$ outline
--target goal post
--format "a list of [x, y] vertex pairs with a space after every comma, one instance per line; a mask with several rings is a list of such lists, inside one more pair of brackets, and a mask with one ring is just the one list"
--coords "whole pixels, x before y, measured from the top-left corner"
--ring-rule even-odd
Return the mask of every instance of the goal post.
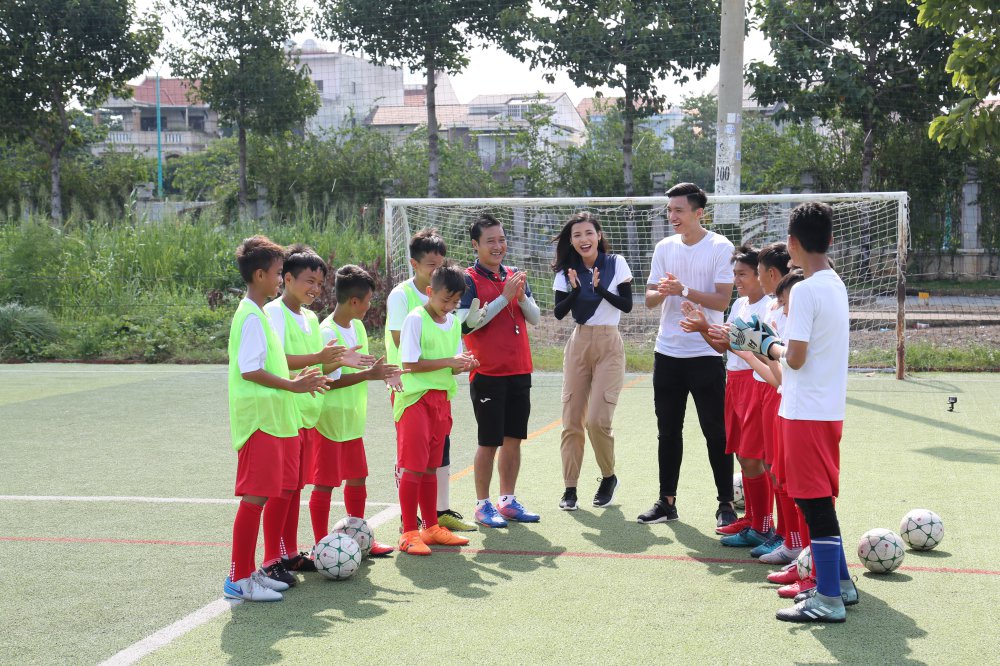
[[[469, 224], [482, 212], [493, 214], [504, 226], [508, 243], [507, 263], [527, 271], [532, 291], [543, 312], [542, 323], [533, 330], [533, 344], [562, 344], [572, 328], [554, 319], [551, 262], [555, 254], [551, 241], [571, 214], [582, 210], [597, 214], [613, 252], [626, 258], [634, 276], [636, 307], [621, 319], [620, 329], [627, 343], [652, 349], [658, 327], [659, 309], [646, 309], [642, 303], [654, 245], [673, 231], [667, 220], [666, 209], [669, 197], [537, 198], [463, 198], [449, 199], [389, 198], [384, 201], [387, 268], [393, 283], [412, 277], [408, 249], [409, 236], [425, 227], [435, 227], [448, 244], [448, 257], [466, 266], [475, 259], [468, 233]], [[849, 291], [851, 322], [851, 368], [895, 369], [900, 379], [905, 371], [905, 266], [909, 235], [907, 193], [901, 192], [709, 196], [703, 224], [708, 229], [724, 235], [736, 245], [746, 242], [759, 246], [786, 238], [788, 215], [794, 205], [812, 201], [829, 203], [834, 209], [834, 242], [830, 254]]]

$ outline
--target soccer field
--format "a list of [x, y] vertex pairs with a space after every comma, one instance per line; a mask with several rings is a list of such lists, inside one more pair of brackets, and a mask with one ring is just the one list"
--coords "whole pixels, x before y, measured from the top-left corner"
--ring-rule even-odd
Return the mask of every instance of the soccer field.
[[[4, 562], [0, 664], [113, 663], [232, 664], [383, 662], [506, 664], [709, 663], [981, 663], [995, 659], [1000, 642], [994, 619], [1000, 596], [1000, 574], [990, 534], [1000, 461], [999, 375], [927, 375], [900, 382], [887, 375], [851, 375], [843, 444], [842, 495], [836, 507], [861, 598], [843, 625], [791, 625], [775, 621], [774, 611], [788, 605], [763, 578], [771, 569], [739, 550], [721, 547], [714, 533], [714, 492], [693, 404], [688, 410], [677, 523], [641, 526], [634, 520], [657, 496], [656, 430], [649, 375], [629, 376], [615, 416], [620, 494], [607, 510], [588, 506], [599, 476], [591, 452], [585, 457], [580, 510], [569, 514], [556, 508], [562, 489], [559, 451], [560, 375], [535, 374], [530, 439], [525, 445], [518, 497], [543, 516], [541, 524], [472, 533], [468, 549], [441, 549], [427, 559], [405, 556], [366, 562], [350, 581], [332, 582], [310, 573], [277, 604], [231, 604], [221, 600], [234, 512], [235, 455], [229, 445], [224, 366], [109, 366], [0, 365], [0, 557]], [[930, 552], [907, 551], [902, 568], [889, 575], [868, 574], [853, 555], [857, 539], [870, 527], [897, 529], [904, 512], [927, 507], [942, 515], [947, 534], [941, 546]], [[392, 474], [394, 438], [387, 398], [372, 386], [369, 414], [369, 515], [382, 541], [395, 542], [398, 522]], [[463, 378], [459, 381], [452, 449], [452, 506], [469, 517], [475, 500], [471, 470], [476, 430]], [[299, 538], [309, 541], [308, 509], [303, 505]], [[947, 411], [947, 396], [959, 397], [954, 413]]]

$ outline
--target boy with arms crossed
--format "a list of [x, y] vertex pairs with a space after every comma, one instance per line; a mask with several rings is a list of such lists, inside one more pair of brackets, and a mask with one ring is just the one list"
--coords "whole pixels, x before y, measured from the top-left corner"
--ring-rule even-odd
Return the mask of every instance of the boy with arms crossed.
[[792, 262], [802, 268], [806, 279], [791, 288], [786, 343], [779, 342], [772, 328], [767, 323], [735, 321], [729, 331], [733, 347], [758, 353], [781, 363], [783, 393], [779, 414], [785, 448], [785, 488], [801, 509], [809, 526], [816, 588], [796, 596], [797, 605], [776, 612], [777, 620], [796, 622], [842, 622], [846, 620], [845, 604], [857, 603], [858, 595], [847, 568], [834, 501], [839, 492], [839, 448], [845, 412], [849, 347], [849, 312], [847, 291], [839, 275], [831, 268], [826, 254], [832, 242], [833, 212], [829, 204], [804, 202], [790, 213], [788, 249]]
[[[470, 393], [478, 425], [478, 447], [475, 455], [474, 470], [477, 498], [475, 521], [487, 527], [507, 527], [507, 519], [523, 522], [539, 522], [539, 515], [528, 511], [516, 500], [515, 489], [521, 461], [520, 444], [526, 438], [529, 415], [532, 362], [526, 324], [538, 324], [540, 311], [532, 296], [524, 272], [502, 264], [507, 252], [507, 242], [501, 222], [485, 212], [470, 225], [470, 238], [478, 257], [474, 265], [465, 270], [466, 290], [459, 307], [459, 318], [464, 321], [465, 345], [481, 364], [470, 372]], [[490, 500], [490, 483], [498, 449], [499, 497], [496, 508]]]
[[[263, 511], [270, 498], [283, 498], [283, 489], [294, 487], [298, 480], [300, 413], [294, 401], [294, 394], [323, 393], [327, 380], [317, 368], [308, 368], [291, 379], [283, 347], [262, 307], [279, 292], [285, 255], [285, 249], [260, 235], [243, 240], [235, 253], [241, 276], [247, 285], [247, 294], [237, 308], [230, 330], [228, 384], [232, 444], [238, 455], [235, 495], [242, 497], [234, 522], [230, 574], [224, 582], [224, 597], [249, 601], [278, 601], [289, 585], [270, 578], [262, 571], [256, 571], [255, 550]], [[275, 547], [274, 538], [267, 546]]]
[[[437, 522], [437, 484], [436, 469], [442, 458], [444, 441], [452, 426], [451, 401], [458, 388], [453, 375], [477, 368], [478, 363], [473, 356], [462, 351], [461, 324], [454, 315], [465, 289], [464, 273], [455, 266], [442, 266], [433, 273], [427, 292], [429, 302], [406, 316], [400, 336], [400, 357], [404, 369], [413, 373], [403, 376], [403, 392], [396, 395], [393, 408], [397, 429], [397, 464], [401, 471], [399, 482], [399, 497], [403, 526], [399, 550], [412, 555], [431, 555], [430, 544], [461, 546], [469, 543], [468, 539], [457, 536]], [[423, 522], [423, 530], [417, 528], [418, 504]]]
[[[398, 284], [391, 292], [387, 300], [387, 315], [385, 331], [386, 360], [389, 365], [400, 366], [399, 355], [400, 336], [403, 323], [409, 313], [428, 302], [427, 290], [433, 272], [444, 264], [446, 253], [446, 244], [435, 229], [422, 229], [413, 235], [409, 243], [410, 263], [415, 277]], [[438, 484], [438, 518], [440, 523], [452, 531], [474, 531], [476, 527], [465, 522], [461, 514], [451, 509], [449, 493], [450, 485], [450, 436], [445, 439], [443, 457], [437, 469]], [[397, 464], [396, 479], [398, 485], [400, 470]]]

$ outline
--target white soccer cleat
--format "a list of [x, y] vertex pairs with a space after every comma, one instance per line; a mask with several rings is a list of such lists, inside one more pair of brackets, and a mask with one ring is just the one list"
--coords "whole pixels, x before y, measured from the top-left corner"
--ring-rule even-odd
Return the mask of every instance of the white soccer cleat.
[[233, 582], [227, 577], [224, 584], [224, 598], [260, 602], [281, 601], [283, 597], [281, 593], [261, 584], [259, 576], [256, 572], [249, 577]]

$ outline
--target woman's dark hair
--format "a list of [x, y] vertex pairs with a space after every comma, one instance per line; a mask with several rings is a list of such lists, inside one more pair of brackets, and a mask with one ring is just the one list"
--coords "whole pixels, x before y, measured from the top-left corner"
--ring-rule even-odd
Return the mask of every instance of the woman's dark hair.
[[590, 223], [601, 236], [598, 242], [598, 252], [607, 253], [610, 249], [610, 245], [602, 232], [602, 228], [596, 215], [585, 211], [579, 211], [571, 216], [559, 233], [551, 242], [556, 244], [556, 256], [550, 267], [556, 272], [563, 271], [574, 266], [582, 259], [571, 243], [572, 229], [576, 224], [585, 223]]

